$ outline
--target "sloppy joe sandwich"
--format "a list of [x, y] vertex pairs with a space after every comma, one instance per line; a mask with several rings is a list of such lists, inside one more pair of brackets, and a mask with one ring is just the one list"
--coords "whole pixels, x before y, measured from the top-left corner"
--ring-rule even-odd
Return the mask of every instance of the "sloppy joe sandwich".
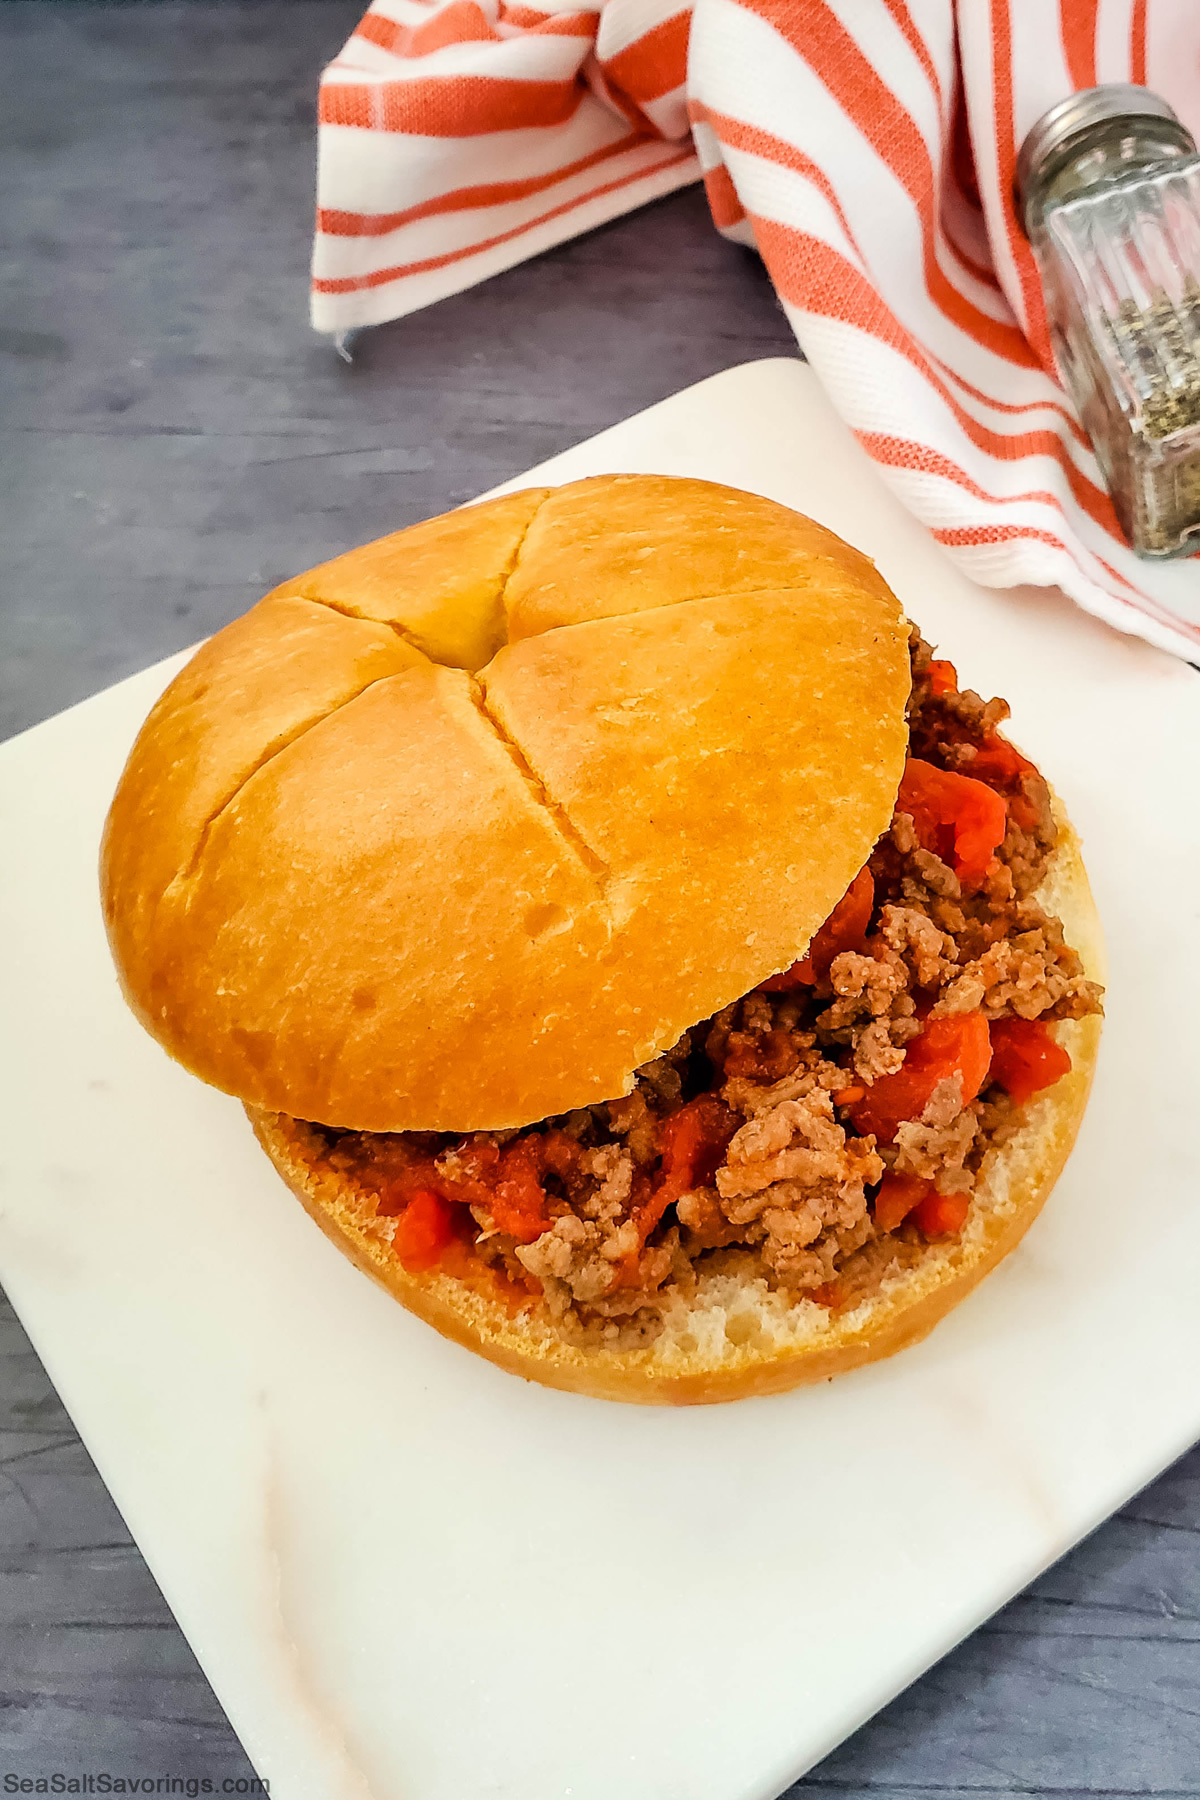
[[763, 498], [698, 481], [619, 475], [511, 494], [396, 533], [287, 582], [202, 647], [151, 712], [129, 758], [106, 827], [102, 858], [104, 914], [124, 992], [141, 1021], [185, 1067], [243, 1101], [261, 1145], [323, 1231], [417, 1315], [505, 1368], [554, 1386], [619, 1400], [687, 1403], [777, 1391], [886, 1355], [921, 1337], [1018, 1242], [1047, 1197], [1079, 1128], [1099, 1038], [1101, 940], [1076, 837], [1041, 773], [1002, 734], [1006, 703], [979, 698], [923, 641], [870, 561], [815, 523]]

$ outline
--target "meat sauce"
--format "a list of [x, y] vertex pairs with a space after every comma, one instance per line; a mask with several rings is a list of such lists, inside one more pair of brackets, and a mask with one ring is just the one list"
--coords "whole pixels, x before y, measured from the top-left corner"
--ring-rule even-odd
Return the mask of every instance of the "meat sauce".
[[486, 1269], [509, 1297], [545, 1302], [564, 1330], [608, 1339], [651, 1335], [665, 1295], [692, 1283], [707, 1260], [750, 1250], [770, 1283], [829, 1307], [851, 1304], [872, 1290], [901, 1249], [961, 1232], [983, 1158], [1019, 1124], [1021, 1109], [1071, 1068], [1054, 1022], [1098, 1011], [1100, 990], [1086, 978], [1057, 921], [1033, 901], [1056, 841], [1047, 788], [1034, 767], [998, 732], [1008, 707], [958, 690], [955, 670], [913, 635], [910, 749], [890, 829], [797, 963], [689, 1033], [670, 1052], [640, 1071], [632, 1095], [518, 1132], [453, 1135], [318, 1132], [328, 1164], [374, 1199], [378, 1216], [395, 1219], [393, 1252], [412, 1271]]

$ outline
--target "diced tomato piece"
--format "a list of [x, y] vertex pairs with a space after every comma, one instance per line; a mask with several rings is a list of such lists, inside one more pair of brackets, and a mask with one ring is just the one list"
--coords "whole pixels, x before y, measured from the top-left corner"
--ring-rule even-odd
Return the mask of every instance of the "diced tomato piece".
[[758, 992], [786, 992], [800, 985], [811, 984], [826, 974], [834, 958], [846, 950], [861, 950], [874, 906], [874, 881], [868, 868], [864, 867], [813, 938], [806, 956], [781, 973], [762, 982]]
[[979, 1011], [949, 1017], [927, 1019], [920, 1034], [907, 1045], [903, 1066], [895, 1073], [877, 1078], [861, 1100], [854, 1103], [849, 1114], [859, 1133], [874, 1133], [880, 1142], [891, 1143], [901, 1122], [919, 1119], [940, 1081], [958, 1075], [964, 1104], [975, 1097], [985, 1082], [991, 1058], [991, 1044], [986, 1020]]
[[947, 660], [933, 659], [928, 666], [928, 677], [933, 695], [939, 697], [957, 690], [958, 678], [955, 666]]
[[543, 1180], [548, 1172], [565, 1174], [578, 1156], [578, 1147], [565, 1133], [554, 1131], [542, 1134], [531, 1133], [516, 1140], [501, 1152], [497, 1177], [483, 1199], [498, 1229], [525, 1243], [531, 1243], [551, 1226]]
[[900, 785], [895, 810], [911, 815], [919, 843], [946, 861], [966, 884], [981, 881], [996, 850], [1004, 838], [1007, 822], [1006, 800], [985, 783], [915, 758], [909, 758]]
[[551, 1226], [544, 1184], [547, 1173], [565, 1176], [578, 1164], [580, 1146], [564, 1132], [553, 1130], [542, 1133], [530, 1132], [502, 1149], [490, 1141], [466, 1142], [458, 1151], [459, 1172], [453, 1177], [444, 1174], [432, 1157], [416, 1162], [391, 1188], [383, 1203], [385, 1211], [399, 1211], [416, 1191], [426, 1190], [451, 1203], [486, 1208], [498, 1229], [525, 1243], [531, 1242]]
[[425, 1156], [413, 1159], [403, 1170], [387, 1182], [380, 1193], [379, 1212], [385, 1216], [401, 1215], [415, 1196], [425, 1191], [449, 1202], [461, 1197], [451, 1192], [442, 1178], [432, 1157]]
[[650, 1196], [634, 1209], [634, 1216], [643, 1244], [668, 1208], [686, 1192], [711, 1183], [739, 1123], [732, 1111], [713, 1094], [703, 1094], [666, 1119], [660, 1128], [661, 1166]]
[[760, 983], [756, 991], [764, 993], [784, 993], [789, 992], [802, 985], [811, 985], [817, 978], [808, 955], [799, 959], [786, 969]]
[[545, 1196], [542, 1184], [543, 1166], [535, 1140], [528, 1137], [518, 1139], [502, 1152], [498, 1177], [487, 1196], [486, 1204], [498, 1229], [524, 1243], [531, 1242], [548, 1228], [550, 1222], [545, 1213]]
[[1035, 766], [1024, 757], [1004, 738], [995, 733], [980, 746], [970, 764], [972, 777], [999, 788], [1014, 791], [1025, 773], [1037, 773]]
[[960, 1231], [969, 1211], [970, 1201], [966, 1193], [940, 1194], [935, 1188], [914, 1207], [909, 1217], [927, 1237], [954, 1236]]
[[453, 1206], [431, 1189], [418, 1189], [412, 1194], [397, 1221], [393, 1244], [396, 1254], [407, 1269], [414, 1272], [426, 1271], [436, 1267], [456, 1234]]
[[874, 1215], [877, 1226], [883, 1231], [891, 1231], [901, 1224], [919, 1203], [935, 1190], [933, 1181], [910, 1174], [890, 1172], [884, 1176], [874, 1201]]
[[800, 985], [813, 982], [816, 978], [811, 969], [807, 955], [775, 975], [759, 983], [756, 991], [766, 993], [781, 993], [790, 991]]
[[737, 1117], [716, 1095], [706, 1092], [666, 1119], [660, 1130], [663, 1181], [681, 1194], [695, 1187], [710, 1185], [737, 1127]]
[[1006, 800], [1009, 816], [1022, 830], [1032, 831], [1036, 828], [1039, 810], [1023, 790], [1023, 777], [1039, 775], [1036, 766], [1026, 758], [1006, 739], [995, 732], [984, 743], [976, 747], [976, 754], [969, 764], [971, 778], [978, 780], [998, 791]]
[[1006, 792], [1009, 816], [1021, 830], [1032, 833], [1037, 829], [1042, 808], [1025, 790], [1024, 776], [1039, 776], [1036, 767], [1005, 740], [996, 736], [981, 749], [972, 766], [973, 771]]
[[532, 1141], [536, 1144], [542, 1176], [552, 1174], [565, 1179], [578, 1168], [582, 1155], [578, 1141], [556, 1127], [539, 1134], [534, 1134]]
[[1051, 1086], [1071, 1070], [1072, 1064], [1069, 1053], [1052, 1035], [1048, 1025], [1044, 1021], [1004, 1018], [992, 1022], [990, 1029], [992, 1048], [991, 1078], [1001, 1086], [1018, 1105], [1023, 1105], [1037, 1093]]
[[478, 1204], [489, 1198], [501, 1171], [501, 1149], [494, 1143], [487, 1140], [467, 1143], [459, 1149], [458, 1160], [462, 1173], [452, 1181], [440, 1173], [431, 1159], [430, 1165], [434, 1178], [432, 1182], [445, 1197], [459, 1199], [465, 1203]]

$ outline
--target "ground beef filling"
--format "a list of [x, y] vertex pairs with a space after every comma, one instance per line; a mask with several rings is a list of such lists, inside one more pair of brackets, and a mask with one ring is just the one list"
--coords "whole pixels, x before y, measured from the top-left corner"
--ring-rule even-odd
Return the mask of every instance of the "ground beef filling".
[[1099, 1011], [1101, 989], [1086, 978], [1059, 922], [1033, 900], [1057, 841], [1047, 788], [1039, 773], [998, 734], [1008, 705], [957, 689], [955, 672], [913, 633], [910, 755], [891, 826], [801, 962], [687, 1033], [672, 1049], [640, 1070], [632, 1094], [518, 1131], [458, 1135], [341, 1133], [314, 1126], [322, 1160], [394, 1222], [393, 1251], [411, 1269], [485, 1270], [514, 1306], [543, 1302], [565, 1334], [579, 1341], [634, 1343], [653, 1336], [668, 1298], [692, 1290], [701, 1271], [748, 1258], [771, 1285], [838, 1310], [869, 1296], [891, 1268], [913, 1261], [929, 1241], [960, 1232], [984, 1157], [1016, 1129], [1025, 1104], [1071, 1066], [1051, 1025]]

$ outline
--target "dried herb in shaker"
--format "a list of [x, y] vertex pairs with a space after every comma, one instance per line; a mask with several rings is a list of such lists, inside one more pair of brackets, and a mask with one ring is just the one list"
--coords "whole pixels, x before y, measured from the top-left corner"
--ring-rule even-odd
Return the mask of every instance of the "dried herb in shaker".
[[1135, 551], [1152, 558], [1200, 552], [1200, 158], [1195, 141], [1167, 103], [1143, 88], [1114, 84], [1074, 94], [1047, 112], [1026, 137], [1017, 168], [1023, 217], [1043, 282], [1049, 328], [1060, 373], [1088, 431], [1120, 521]]

